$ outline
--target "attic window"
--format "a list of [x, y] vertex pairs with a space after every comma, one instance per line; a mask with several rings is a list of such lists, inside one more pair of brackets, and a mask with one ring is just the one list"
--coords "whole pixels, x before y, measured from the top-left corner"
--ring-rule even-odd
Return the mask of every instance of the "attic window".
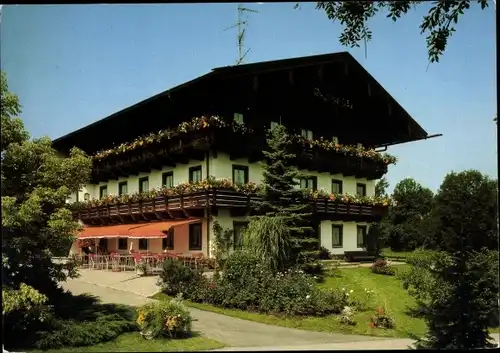
[[389, 102], [387, 106], [388, 110], [388, 114], [389, 116], [392, 115], [392, 107], [390, 103]]
[[337, 136], [333, 136], [332, 138], [332, 142], [335, 144], [338, 144], [339, 142], [338, 137]]
[[372, 97], [371, 96], [372, 94], [371, 90], [371, 86], [369, 82], [367, 85], [367, 90], [368, 96]]
[[243, 118], [243, 114], [239, 113], [234, 113], [234, 122], [239, 124], [243, 124], [244, 120]]

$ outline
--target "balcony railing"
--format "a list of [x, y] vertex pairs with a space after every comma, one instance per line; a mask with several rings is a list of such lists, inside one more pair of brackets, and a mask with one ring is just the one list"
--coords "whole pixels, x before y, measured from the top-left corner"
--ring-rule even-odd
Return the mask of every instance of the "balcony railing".
[[[245, 209], [249, 211], [252, 209], [252, 202], [260, 198], [255, 195], [248, 195], [231, 190], [220, 189], [195, 192], [183, 195], [169, 196], [160, 195], [152, 199], [84, 208], [75, 211], [75, 215], [85, 223], [94, 223], [98, 221], [106, 223], [110, 222], [125, 222], [129, 217], [134, 221], [137, 217], [148, 220], [156, 218], [160, 219], [173, 218], [183, 218], [191, 216], [190, 211], [214, 208]], [[345, 203], [324, 198], [309, 200], [314, 214], [325, 216], [333, 216], [340, 219], [344, 217], [362, 218], [368, 220], [375, 220], [383, 215], [387, 211], [387, 206]]]

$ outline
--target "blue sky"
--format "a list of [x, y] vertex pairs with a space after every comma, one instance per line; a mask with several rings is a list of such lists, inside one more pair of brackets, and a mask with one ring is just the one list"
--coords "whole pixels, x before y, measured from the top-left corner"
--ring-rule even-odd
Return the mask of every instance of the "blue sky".
[[[152, 5], [77, 5], [31, 6], [9, 5], [3, 7], [1, 37], [1, 68], [7, 73], [10, 89], [20, 97], [26, 127], [35, 138], [44, 135], [56, 138], [176, 85], [208, 72], [215, 67], [234, 64], [237, 56], [236, 30], [223, 31], [237, 21], [236, 4], [156, 4]], [[387, 151], [399, 157], [399, 164], [391, 167], [388, 176], [391, 188], [402, 178], [411, 177], [436, 191], [447, 172], [474, 168], [497, 178], [497, 160], [496, 127], [492, 120], [496, 113], [495, 15], [493, 6], [483, 11], [475, 4], [460, 21], [444, 56], [439, 63], [428, 66], [425, 36], [420, 35], [418, 27], [425, 12], [425, 7], [412, 12], [396, 24], [382, 16], [372, 19], [373, 40], [368, 43], [366, 59], [364, 47], [353, 49], [342, 47], [337, 40], [341, 27], [327, 19], [324, 13], [314, 9], [314, 3], [304, 3], [301, 10], [293, 10], [293, 3], [248, 4], [261, 13], [249, 15], [246, 44], [251, 50], [246, 58], [246, 63], [348, 50], [429, 133], [443, 133], [443, 137], [392, 147]]]

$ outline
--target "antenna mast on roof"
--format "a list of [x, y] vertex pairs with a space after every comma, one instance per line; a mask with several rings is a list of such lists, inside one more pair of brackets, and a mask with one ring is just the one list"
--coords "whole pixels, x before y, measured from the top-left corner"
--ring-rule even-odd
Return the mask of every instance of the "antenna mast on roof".
[[239, 4], [237, 10], [238, 14], [238, 18], [237, 23], [232, 26], [225, 29], [228, 30], [233, 28], [237, 28], [238, 32], [237, 31], [238, 53], [238, 58], [236, 62], [236, 65], [242, 64], [245, 56], [250, 50], [250, 48], [244, 51], [244, 43], [246, 27], [248, 25], [248, 21], [244, 18], [245, 12], [249, 12], [258, 13], [259, 11], [244, 7], [244, 4]]

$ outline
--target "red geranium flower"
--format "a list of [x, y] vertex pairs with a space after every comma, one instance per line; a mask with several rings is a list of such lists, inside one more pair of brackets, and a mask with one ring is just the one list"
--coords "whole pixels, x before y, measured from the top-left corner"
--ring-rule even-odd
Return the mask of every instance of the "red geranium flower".
[[375, 324], [372, 322], [370, 322], [370, 328], [375, 328]]

